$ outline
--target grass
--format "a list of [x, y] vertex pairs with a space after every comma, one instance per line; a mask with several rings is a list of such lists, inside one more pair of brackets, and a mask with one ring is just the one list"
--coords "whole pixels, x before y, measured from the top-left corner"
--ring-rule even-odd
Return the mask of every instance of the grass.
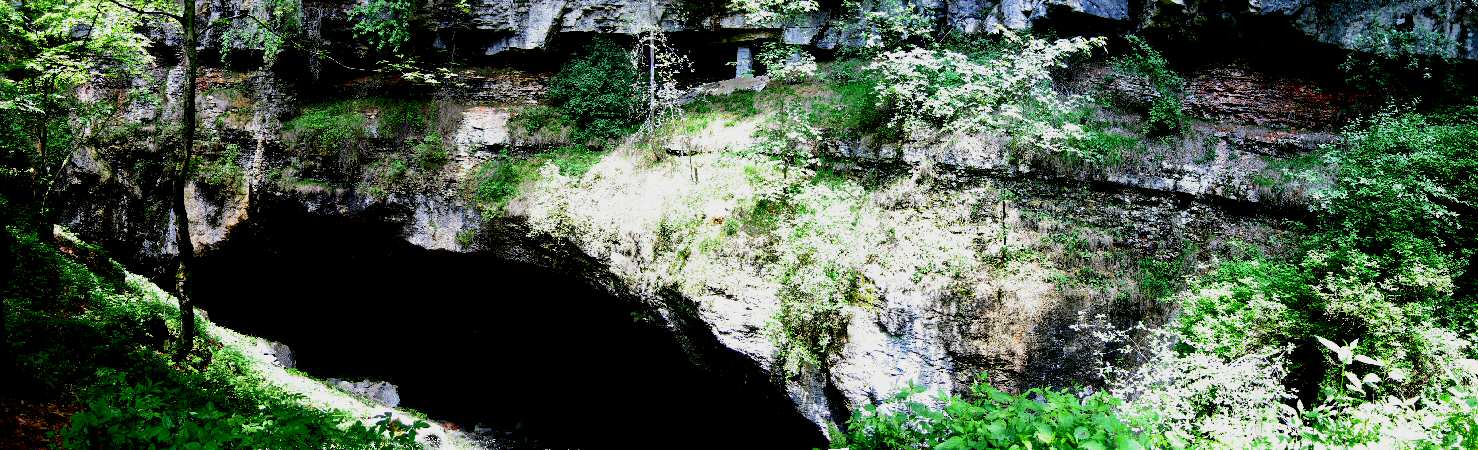
[[759, 93], [751, 90], [739, 90], [727, 95], [706, 95], [698, 98], [683, 107], [684, 112], [691, 114], [706, 114], [712, 112], [722, 112], [743, 118], [758, 115], [760, 111], [756, 103]]
[[285, 129], [297, 134], [298, 142], [321, 149], [331, 149], [365, 137], [369, 114], [374, 114], [378, 120], [375, 131], [382, 137], [401, 136], [424, 132], [430, 125], [430, 118], [433, 114], [430, 102], [423, 100], [408, 100], [374, 97], [321, 103], [305, 107], [303, 113], [286, 124]]
[[1082, 151], [1084, 159], [1111, 166], [1122, 164], [1127, 154], [1143, 146], [1142, 142], [1137, 138], [1111, 131], [1095, 129], [1088, 129], [1083, 138], [1074, 142], [1074, 146]]
[[666, 135], [695, 135], [710, 127], [713, 123], [721, 121], [724, 126], [734, 126], [741, 120], [761, 114], [758, 104], [759, 93], [755, 91], [740, 90], [727, 95], [708, 95], [702, 96], [683, 106], [677, 118], [664, 125], [659, 133]]
[[515, 142], [521, 142], [539, 145], [544, 145], [567, 142], [576, 125], [575, 121], [566, 115], [559, 109], [554, 107], [541, 105], [524, 108], [519, 110], [509, 118], [508, 128]]
[[511, 200], [519, 194], [522, 185], [538, 179], [540, 167], [551, 163], [558, 167], [561, 175], [572, 177], [581, 177], [602, 158], [602, 154], [584, 146], [569, 145], [535, 155], [526, 158], [515, 156], [506, 151], [497, 158], [479, 165], [471, 178], [473, 201], [486, 219], [501, 215]]

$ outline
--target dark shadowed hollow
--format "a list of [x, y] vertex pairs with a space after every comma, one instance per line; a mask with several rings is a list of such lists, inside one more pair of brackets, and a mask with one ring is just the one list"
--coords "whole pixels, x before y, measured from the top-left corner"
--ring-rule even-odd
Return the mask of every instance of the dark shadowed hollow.
[[215, 323], [291, 346], [300, 370], [319, 377], [386, 380], [398, 385], [403, 405], [470, 429], [480, 423], [539, 446], [589, 448], [718, 447], [725, 448], [809, 448], [826, 446], [819, 432], [791, 407], [775, 386], [732, 373], [743, 369], [695, 366], [669, 332], [644, 320], [626, 303], [561, 274], [486, 256], [421, 250], [398, 238], [398, 229], [379, 223], [278, 212], [253, 215], [255, 225], [236, 230], [231, 239], [202, 259], [197, 274], [197, 299]]

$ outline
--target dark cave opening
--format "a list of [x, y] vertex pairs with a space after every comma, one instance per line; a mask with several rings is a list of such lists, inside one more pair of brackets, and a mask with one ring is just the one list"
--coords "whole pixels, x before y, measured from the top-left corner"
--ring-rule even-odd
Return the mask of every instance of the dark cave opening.
[[558, 448], [692, 447], [749, 448], [812, 448], [826, 445], [818, 429], [795, 411], [782, 391], [729, 361], [697, 367], [669, 331], [647, 319], [626, 302], [559, 273], [490, 256], [423, 250], [403, 242], [397, 228], [380, 221], [277, 211], [253, 214], [254, 224], [238, 228], [227, 242], [199, 260], [196, 299], [214, 322], [245, 333], [285, 343], [292, 348], [299, 369], [320, 378], [386, 380], [398, 386], [402, 405], [467, 428], [486, 423], [515, 447], [536, 446]]

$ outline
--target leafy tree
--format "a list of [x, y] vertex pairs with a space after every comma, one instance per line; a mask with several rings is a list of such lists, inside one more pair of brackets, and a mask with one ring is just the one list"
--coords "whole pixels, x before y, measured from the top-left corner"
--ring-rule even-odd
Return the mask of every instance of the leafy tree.
[[410, 22], [416, 8], [412, 0], [369, 0], [352, 9], [349, 14], [351, 19], [355, 21], [353, 28], [356, 37], [367, 40], [375, 51], [399, 52], [402, 46], [410, 40]]
[[640, 118], [639, 113], [644, 110], [644, 102], [638, 87], [640, 78], [630, 53], [605, 37], [597, 37], [584, 47], [580, 54], [565, 64], [550, 82], [547, 95], [553, 104], [574, 120], [577, 126], [576, 139], [602, 141], [616, 138], [628, 131]]
[[[78, 141], [73, 120], [100, 115], [100, 107], [79, 100], [75, 92], [79, 86], [96, 78], [111, 78], [131, 75], [149, 59], [143, 48], [143, 37], [133, 31], [138, 22], [120, 9], [100, 1], [42, 1], [0, 3], [0, 198], [18, 199], [0, 204], [7, 212], [4, 223], [21, 222], [23, 226], [41, 231], [37, 235], [49, 240], [55, 212], [52, 207], [53, 197]], [[10, 339], [5, 324], [11, 300], [0, 296], [0, 370], [8, 370], [10, 359]]]
[[134, 75], [150, 59], [144, 51], [144, 38], [133, 30], [140, 22], [123, 10], [101, 1], [52, 1], [0, 4], [0, 80], [0, 146], [4, 152], [4, 179], [13, 199], [19, 199], [19, 205], [37, 213], [36, 225], [48, 228], [51, 221], [51, 195], [78, 140], [71, 120], [98, 113], [96, 106], [77, 99], [76, 88], [96, 78], [119, 78]]

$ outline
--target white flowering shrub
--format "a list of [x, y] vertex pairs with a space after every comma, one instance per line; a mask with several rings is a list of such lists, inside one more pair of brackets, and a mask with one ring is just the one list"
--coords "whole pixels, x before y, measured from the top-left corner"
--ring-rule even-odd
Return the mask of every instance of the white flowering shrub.
[[781, 167], [787, 180], [792, 166], [803, 168], [813, 166], [817, 161], [816, 147], [820, 141], [821, 130], [810, 122], [804, 104], [794, 101], [786, 101], [779, 108], [756, 133], [754, 148], [756, 152], [783, 160], [786, 164]]
[[1088, 52], [1103, 45], [1103, 38], [1075, 38], [1050, 41], [1021, 36], [1001, 29], [999, 38], [1005, 47], [1002, 51], [975, 58], [953, 51], [916, 48], [884, 52], [868, 67], [880, 76], [877, 91], [882, 104], [894, 113], [890, 123], [910, 141], [922, 141], [940, 135], [942, 130], [965, 133], [999, 132], [1010, 136], [1019, 144], [1053, 152], [1075, 151], [1068, 142], [1085, 135], [1080, 127], [1064, 120], [1080, 99], [1070, 96], [1060, 96], [1052, 89], [1051, 70], [1063, 66], [1067, 57]]
[[1230, 358], [1220, 356], [1206, 347], [1187, 352], [1176, 351], [1175, 345], [1180, 339], [1175, 333], [1164, 329], [1150, 329], [1140, 324], [1125, 330], [1107, 324], [1107, 316], [1099, 315], [1092, 318], [1081, 317], [1073, 329], [1106, 344], [1103, 348], [1114, 348], [1108, 359], [1120, 361], [1122, 366], [1110, 364], [1103, 367], [1102, 376], [1108, 392], [1127, 401], [1121, 407], [1121, 415], [1140, 418], [1143, 423], [1152, 424], [1171, 446], [1182, 447], [1194, 442], [1214, 442], [1234, 448], [1268, 446], [1274, 438], [1292, 433], [1297, 411], [1284, 405], [1295, 398], [1294, 393], [1282, 385], [1286, 370], [1282, 363], [1288, 349], [1270, 348]]
[[787, 83], [793, 83], [812, 78], [816, 75], [818, 68], [815, 57], [801, 46], [772, 43], [766, 43], [758, 55], [759, 62], [766, 67], [768, 75], [775, 80]]
[[771, 26], [776, 25], [779, 20], [816, 11], [820, 8], [817, 0], [731, 0], [730, 8], [743, 14], [751, 25], [758, 25]]

